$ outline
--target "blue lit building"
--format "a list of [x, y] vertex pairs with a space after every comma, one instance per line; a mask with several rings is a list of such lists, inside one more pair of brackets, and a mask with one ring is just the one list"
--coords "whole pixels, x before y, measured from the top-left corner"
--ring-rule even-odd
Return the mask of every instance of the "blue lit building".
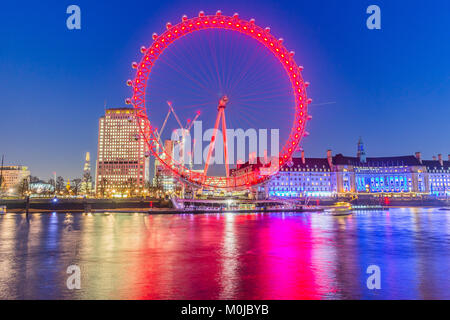
[[423, 160], [422, 163], [426, 166], [427, 170], [427, 180], [429, 188], [429, 192], [431, 196], [438, 197], [450, 197], [450, 154], [447, 162], [442, 160], [442, 155], [438, 155], [438, 159], [434, 158], [433, 160]]
[[347, 157], [339, 154], [333, 157], [333, 169], [336, 173], [337, 177], [338, 193], [343, 194], [350, 193], [355, 194], [412, 193], [416, 194], [427, 193], [426, 174], [426, 167], [420, 163], [418, 159], [414, 156], [385, 157], [367, 158], [363, 160], [357, 157]]
[[281, 168], [277, 175], [272, 178], [266, 186], [269, 197], [278, 197], [297, 198], [316, 197], [327, 198], [336, 196], [336, 181], [335, 176], [330, 167], [329, 159], [325, 158], [305, 158], [302, 151], [302, 158], [293, 158], [291, 162]]
[[[266, 197], [279, 197], [296, 199], [315, 198], [332, 198], [362, 196], [367, 195], [377, 197], [402, 197], [410, 198], [419, 197], [448, 198], [450, 194], [450, 154], [448, 161], [443, 161], [442, 156], [435, 157], [431, 160], [422, 160], [420, 151], [413, 155], [386, 157], [367, 157], [361, 137], [358, 142], [356, 157], [346, 156], [339, 154], [333, 156], [331, 150], [327, 150], [327, 158], [306, 158], [303, 150], [300, 158], [294, 158], [288, 163], [281, 167], [279, 172], [270, 179], [265, 185], [258, 188], [259, 193], [264, 192]], [[244, 165], [246, 169], [251, 169], [248, 165]]]
[[342, 195], [351, 194], [418, 194], [427, 192], [426, 177], [426, 168], [421, 162], [419, 153], [414, 156], [382, 157], [366, 157], [364, 146], [361, 137], [358, 142], [356, 157], [350, 157], [339, 154], [333, 157], [333, 170], [336, 174], [338, 194]]

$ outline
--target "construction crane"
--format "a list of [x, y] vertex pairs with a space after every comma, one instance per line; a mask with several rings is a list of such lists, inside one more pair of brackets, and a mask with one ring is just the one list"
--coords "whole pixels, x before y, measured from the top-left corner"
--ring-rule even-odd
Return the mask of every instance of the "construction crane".
[[[161, 139], [162, 135], [167, 124], [169, 118], [172, 113], [174, 117], [179, 126], [182, 131], [182, 135], [181, 140], [173, 141], [180, 144], [180, 157], [182, 159], [182, 164], [184, 165], [184, 147], [186, 135], [189, 133], [194, 123], [200, 115], [199, 110], [192, 121], [188, 119], [186, 124], [187, 125], [183, 126], [170, 101], [167, 101], [168, 107], [168, 111], [165, 117], [162, 125], [159, 131], [156, 132], [156, 137], [158, 142], [160, 142], [156, 144], [156, 154], [160, 154], [159, 150], [159, 146], [162, 146], [164, 153], [164, 145]], [[192, 164], [193, 152], [189, 153], [190, 161], [190, 169], [192, 169]], [[157, 172], [157, 168], [159, 165], [159, 161], [155, 158], [155, 176]]]

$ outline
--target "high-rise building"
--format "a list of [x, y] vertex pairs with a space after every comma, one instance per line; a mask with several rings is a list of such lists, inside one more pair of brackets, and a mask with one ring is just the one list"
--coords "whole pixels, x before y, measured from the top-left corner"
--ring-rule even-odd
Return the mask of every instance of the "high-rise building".
[[140, 137], [139, 130], [139, 126], [135, 118], [134, 108], [112, 108], [106, 110], [104, 116], [100, 117], [99, 122], [98, 148], [96, 172], [96, 182], [95, 184], [96, 194], [102, 196], [107, 194], [124, 196], [128, 194], [133, 194], [135, 190], [144, 188], [148, 180], [149, 164], [148, 157], [146, 157], [146, 146], [144, 140]]
[[90, 152], [86, 152], [85, 161], [83, 171], [83, 176], [81, 186], [81, 192], [86, 195], [90, 194], [92, 191], [92, 178], [91, 171], [90, 156]]

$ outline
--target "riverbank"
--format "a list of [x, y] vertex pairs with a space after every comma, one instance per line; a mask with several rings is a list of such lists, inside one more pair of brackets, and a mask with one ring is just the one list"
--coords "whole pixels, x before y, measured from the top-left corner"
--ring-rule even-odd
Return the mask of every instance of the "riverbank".
[[[54, 213], [52, 212], [61, 213], [69, 212], [76, 213], [90, 213], [94, 214], [99, 213], [109, 214], [122, 213], [137, 213], [160, 214], [196, 214], [219, 213], [256, 213], [279, 212], [317, 212], [324, 211], [324, 207], [309, 207], [287, 208], [271, 208], [239, 209], [228, 209], [202, 208], [200, 207], [196, 209], [179, 209], [167, 207], [153, 207], [151, 208], [147, 206], [139, 207], [135, 206], [133, 207], [107, 208], [89, 208], [88, 210], [84, 209], [40, 209], [32, 208], [27, 211], [31, 214], [36, 213]], [[11, 213], [26, 213], [26, 208], [16, 208], [14, 209], [7, 209], [6, 212]]]
[[[125, 209], [129, 210], [159, 208], [171, 208], [172, 206], [169, 200], [150, 198], [128, 199], [87, 199], [59, 198], [55, 200], [52, 198], [30, 199], [29, 208], [29, 212], [57, 212], [61, 211], [82, 212], [88, 210], [115, 209]], [[0, 199], [0, 206], [6, 206], [6, 210], [9, 212], [17, 212], [26, 210], [27, 204], [26, 199]]]
[[[29, 213], [61, 212], [90, 212], [94, 213], [109, 212], [113, 213], [126, 212], [144, 212], [152, 214], [206, 213], [234, 212], [239, 213], [264, 212], [297, 212], [320, 211], [334, 202], [314, 202], [314, 206], [301, 206], [300, 200], [298, 208], [288, 208], [269, 206], [262, 206], [252, 209], [233, 209], [202, 207], [200, 206], [195, 209], [178, 209], [174, 208], [170, 200], [152, 198], [138, 199], [71, 199], [58, 198], [56, 201], [51, 198], [43, 199], [31, 199], [29, 206]], [[376, 207], [391, 208], [411, 208], [415, 207], [426, 208], [450, 208], [450, 206], [447, 201], [433, 199], [407, 200], [401, 200], [393, 199], [387, 204], [381, 205], [372, 201], [359, 200], [351, 202], [357, 211], [365, 207], [376, 209]], [[25, 199], [12, 199], [4, 200], [0, 199], [0, 207], [5, 206], [7, 212], [14, 213], [26, 212], [27, 203]]]

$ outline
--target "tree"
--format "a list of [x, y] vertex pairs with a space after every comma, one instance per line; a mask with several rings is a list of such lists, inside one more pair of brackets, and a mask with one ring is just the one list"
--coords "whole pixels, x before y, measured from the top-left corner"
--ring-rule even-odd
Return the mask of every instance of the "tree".
[[154, 179], [154, 184], [157, 189], [162, 189], [162, 178], [161, 176], [162, 174], [160, 169], [157, 169], [157, 173], [156, 171]]
[[82, 181], [80, 178], [76, 178], [72, 180], [72, 189], [75, 195], [79, 195], [78, 194], [81, 189], [81, 185]]
[[53, 187], [54, 188], [53, 191], [54, 193], [56, 189], [55, 181], [52, 177], [51, 179], [49, 179], [47, 183]]
[[21, 196], [25, 196], [26, 194], [29, 190], [29, 179], [27, 178], [25, 178], [19, 183], [18, 188], [18, 194]]
[[59, 176], [58, 176], [56, 180], [56, 191], [59, 192], [64, 191], [65, 187], [65, 182], [63, 177]]
[[106, 178], [102, 178], [100, 182], [99, 183], [99, 187], [100, 193], [102, 197], [103, 199], [105, 195], [105, 191], [107, 184], [107, 180]]
[[41, 178], [40, 180], [37, 176], [30, 176], [29, 180], [31, 184], [32, 183], [37, 183], [41, 182]]
[[130, 177], [124, 185], [125, 189], [123, 193], [129, 192], [129, 196], [132, 197], [137, 195], [141, 189], [137, 183], [137, 180]]
[[122, 195], [128, 193], [126, 192], [131, 190], [129, 190], [132, 183], [132, 179], [130, 178], [125, 181], [120, 183], [120, 184], [117, 188], [117, 192], [121, 194]]
[[92, 192], [92, 176], [90, 171], [85, 171], [83, 175], [81, 187], [81, 192], [88, 195]]

